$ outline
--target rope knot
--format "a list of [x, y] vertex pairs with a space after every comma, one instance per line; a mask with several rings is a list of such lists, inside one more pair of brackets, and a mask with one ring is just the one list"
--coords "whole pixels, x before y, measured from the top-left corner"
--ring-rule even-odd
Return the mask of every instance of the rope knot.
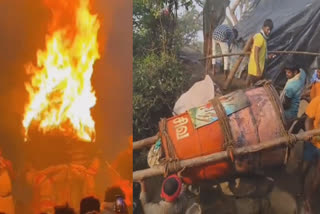
[[288, 142], [289, 143], [287, 143], [290, 148], [294, 147], [295, 144], [298, 140], [296, 136], [293, 134], [289, 133], [287, 134]]
[[163, 171], [164, 177], [167, 177], [170, 173], [175, 172], [179, 172], [177, 171], [181, 170], [181, 166], [179, 160], [177, 159], [170, 159], [172, 158], [165, 160], [164, 165], [164, 173]]
[[229, 147], [228, 145], [226, 149], [228, 156], [233, 163], [235, 161], [234, 154], [234, 149], [233, 145], [229, 145]]

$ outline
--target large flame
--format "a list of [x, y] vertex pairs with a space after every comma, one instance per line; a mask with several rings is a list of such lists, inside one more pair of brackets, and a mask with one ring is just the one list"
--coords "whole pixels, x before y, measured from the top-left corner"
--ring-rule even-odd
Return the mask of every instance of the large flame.
[[97, 16], [90, 13], [89, 8], [90, 4], [89, 0], [76, 0], [72, 1], [58, 0], [45, 0], [52, 12], [52, 21], [50, 30], [46, 38], [46, 49], [37, 51], [37, 65], [29, 64], [26, 68], [28, 74], [32, 74], [31, 83], [26, 83], [26, 88], [29, 94], [29, 102], [26, 106], [23, 122], [23, 126], [25, 130], [25, 138], [28, 134], [28, 130], [32, 124], [36, 125], [41, 131], [46, 132], [54, 130], [59, 130], [65, 133], [70, 134], [86, 141], [92, 141], [95, 134], [95, 123], [91, 116], [90, 109], [96, 104], [96, 98], [91, 83], [94, 62], [99, 59], [98, 42], [97, 36], [100, 25]]

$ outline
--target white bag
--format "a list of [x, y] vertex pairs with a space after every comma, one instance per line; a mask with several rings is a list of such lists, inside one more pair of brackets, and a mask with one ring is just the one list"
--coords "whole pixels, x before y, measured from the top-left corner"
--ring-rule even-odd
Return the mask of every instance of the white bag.
[[175, 104], [173, 111], [173, 115], [177, 115], [183, 113], [192, 108], [197, 107], [198, 107], [207, 103], [207, 102], [215, 97], [215, 91], [214, 89], [215, 85], [209, 75], [206, 75], [205, 79], [201, 81], [197, 82], [186, 92], [180, 96], [180, 97]]

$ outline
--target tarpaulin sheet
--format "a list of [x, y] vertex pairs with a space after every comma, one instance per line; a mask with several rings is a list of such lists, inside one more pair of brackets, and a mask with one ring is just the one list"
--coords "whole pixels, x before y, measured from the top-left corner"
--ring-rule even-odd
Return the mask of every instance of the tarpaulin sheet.
[[[274, 21], [274, 28], [268, 41], [268, 51], [299, 51], [320, 52], [320, 1], [312, 0], [253, 0], [249, 11], [243, 15], [241, 20], [236, 26], [239, 32], [239, 36], [247, 39], [252, 35], [260, 31], [261, 28], [265, 19], [270, 18]], [[310, 76], [311, 69], [309, 69], [316, 56], [296, 55], [281, 55], [268, 63], [266, 68], [265, 77], [272, 80], [277, 85], [283, 86], [286, 81], [285, 73], [282, 70], [284, 63], [293, 61], [309, 72], [308, 76]]]

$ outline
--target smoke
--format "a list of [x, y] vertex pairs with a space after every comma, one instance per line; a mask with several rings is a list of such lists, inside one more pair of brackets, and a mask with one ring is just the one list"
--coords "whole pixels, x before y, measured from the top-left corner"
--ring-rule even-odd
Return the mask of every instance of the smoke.
[[22, 158], [22, 151], [18, 150], [23, 142], [22, 131], [22, 115], [27, 98], [27, 94], [24, 87], [24, 83], [27, 78], [25, 72], [24, 65], [29, 61], [34, 61], [36, 50], [44, 46], [45, 39], [44, 36], [46, 31], [49, 15], [48, 11], [41, 2], [40, 0], [26, 1], [13, 0], [11, 1], [1, 1], [0, 6], [0, 26], [1, 30], [0, 37], [0, 63], [1, 67], [0, 80], [0, 130], [1, 146], [4, 151], [4, 155], [13, 161], [16, 167], [18, 160]]
[[113, 0], [109, 1], [101, 0], [97, 0], [95, 5], [96, 11], [100, 16], [102, 20], [102, 24], [99, 38], [104, 45], [101, 52], [101, 59], [95, 64], [95, 71], [93, 75], [93, 84], [96, 90], [97, 102], [96, 106], [93, 111], [93, 116], [96, 122], [97, 142], [103, 144], [104, 151], [109, 160], [114, 159], [119, 152], [129, 147], [129, 137], [132, 133], [132, 1], [121, 1]]

